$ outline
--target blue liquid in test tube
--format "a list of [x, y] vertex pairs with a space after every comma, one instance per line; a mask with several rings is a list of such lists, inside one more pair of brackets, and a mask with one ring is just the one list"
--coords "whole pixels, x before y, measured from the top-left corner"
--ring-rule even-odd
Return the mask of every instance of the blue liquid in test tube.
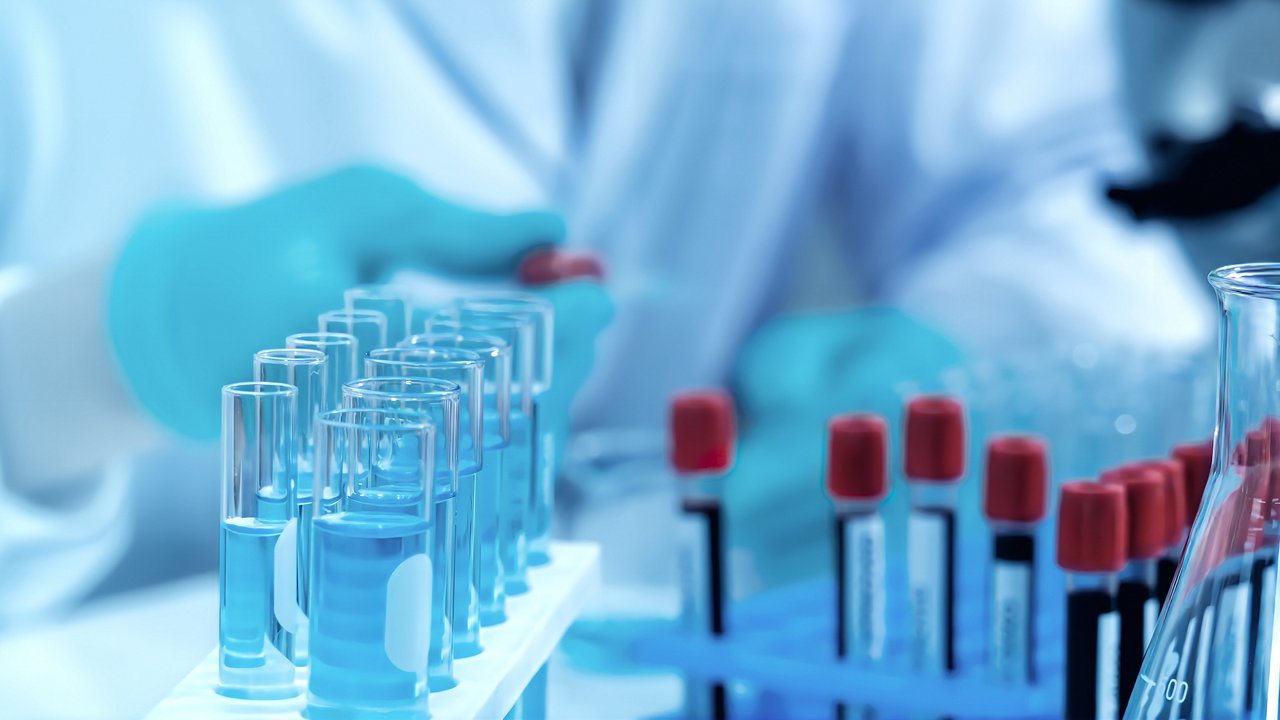
[[422, 718], [427, 716], [435, 573], [432, 556], [437, 537], [437, 511], [433, 501], [435, 428], [425, 415], [377, 409], [333, 411], [322, 416], [318, 446], [325, 460], [317, 467], [317, 491], [323, 499], [313, 524], [311, 654], [307, 716], [316, 720], [336, 718]]
[[433, 333], [409, 337], [397, 350], [379, 353], [367, 363], [375, 375], [383, 374], [380, 365], [387, 366], [383, 359], [398, 353], [406, 363], [419, 351], [429, 350], [436, 353], [462, 351], [476, 355], [483, 360], [483, 406], [475, 413], [482, 418], [480, 433], [483, 456], [480, 471], [475, 480], [475, 499], [474, 503], [476, 566], [470, 575], [478, 585], [479, 620], [483, 627], [505, 622], [505, 578], [501, 538], [504, 477], [504, 459], [510, 438], [510, 385], [511, 351], [509, 345], [501, 338], [463, 329], [452, 321], [433, 321], [426, 328]]
[[[428, 666], [431, 691], [453, 688], [454, 629], [456, 624], [455, 589], [455, 507], [459, 488], [458, 462], [459, 412], [460, 386], [454, 382], [424, 377], [378, 377], [354, 380], [343, 387], [344, 405], [350, 408], [393, 410], [415, 413], [428, 418], [435, 429], [435, 482], [431, 492], [435, 531], [432, 546], [432, 631]], [[387, 464], [372, 475], [370, 488], [352, 499], [351, 503], [401, 503], [399, 492], [406, 472], [414, 473], [417, 456], [392, 453]]]
[[296, 595], [296, 535], [295, 504], [296, 462], [296, 388], [278, 383], [239, 383], [223, 387], [223, 495], [220, 540], [219, 693], [237, 698], [268, 699], [296, 696], [294, 664], [289, 657], [300, 618]]

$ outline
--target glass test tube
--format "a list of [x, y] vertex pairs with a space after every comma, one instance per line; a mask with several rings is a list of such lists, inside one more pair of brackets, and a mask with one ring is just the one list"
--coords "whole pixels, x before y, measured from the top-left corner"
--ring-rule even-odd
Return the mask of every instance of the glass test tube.
[[357, 370], [356, 351], [357, 342], [355, 336], [345, 333], [318, 332], [293, 334], [286, 339], [286, 346], [291, 349], [305, 349], [319, 351], [326, 355], [326, 363], [324, 375], [324, 395], [321, 405], [321, 412], [340, 409], [342, 400], [341, 389], [343, 385], [356, 377]]
[[[835, 509], [836, 585], [836, 655], [841, 661], [864, 667], [880, 661], [884, 655], [886, 628], [886, 599], [885, 532], [881, 508], [887, 492], [887, 428], [882, 418], [872, 415], [846, 415], [833, 418], [828, 426], [826, 484]], [[838, 720], [853, 717], [869, 720], [875, 716], [871, 707], [851, 707], [839, 702], [835, 713]]]
[[414, 413], [380, 409], [350, 409], [325, 412], [318, 423], [317, 512], [313, 525], [315, 537], [311, 619], [312, 650], [307, 716], [314, 719], [364, 717], [427, 717], [430, 656], [434, 610], [432, 549], [437, 531], [434, 494], [437, 435], [430, 418]]
[[[671, 463], [679, 477], [681, 519], [680, 523], [681, 619], [684, 628], [692, 633], [721, 637], [728, 633], [728, 534], [723, 503], [724, 476], [732, 466], [735, 449], [736, 430], [732, 397], [720, 391], [684, 392], [672, 401], [670, 419]], [[726, 685], [719, 681], [709, 683], [695, 678], [685, 678], [685, 709], [687, 717], [725, 719], [728, 715], [728, 694]]]
[[1119, 717], [1119, 614], [1117, 610], [1117, 574], [1126, 563], [1127, 525], [1125, 492], [1117, 485], [1083, 481], [1064, 483], [1060, 490], [1057, 555], [1058, 564], [1066, 572], [1065, 677], [1063, 717], [1115, 720]]
[[908, 587], [912, 620], [909, 652], [912, 668], [918, 672], [941, 675], [956, 671], [955, 636], [956, 566], [956, 508], [959, 483], [963, 475], [965, 432], [962, 406], [954, 399], [936, 396], [914, 398], [906, 407], [905, 474], [908, 480], [911, 506], [908, 518]]
[[535, 481], [532, 487], [526, 531], [529, 563], [536, 566], [550, 562], [550, 544], [554, 505], [556, 461], [560, 439], [556, 433], [556, 419], [544, 412], [544, 399], [552, 384], [554, 351], [554, 309], [549, 301], [537, 295], [511, 292], [507, 293], [489, 293], [467, 297], [458, 302], [462, 310], [460, 317], [465, 319], [469, 313], [511, 315], [527, 319], [532, 327], [528, 340], [527, 380], [532, 403], [530, 414], [533, 432]]
[[1046, 511], [1048, 458], [1044, 442], [1033, 436], [1007, 435], [994, 438], [988, 444], [982, 508], [992, 531], [992, 561], [989, 582], [989, 646], [988, 661], [991, 680], [998, 683], [1025, 686], [1036, 682], [1036, 627], [1037, 611], [1036, 582], [1037, 572], [1036, 531]]
[[[458, 485], [458, 409], [460, 389], [456, 383], [428, 378], [386, 378], [357, 379], [343, 387], [344, 406], [357, 409], [369, 408], [410, 412], [428, 417], [435, 428], [435, 449], [434, 522], [436, 530], [431, 551], [433, 574], [431, 640], [428, 669], [431, 691], [439, 691], [453, 687], [454, 632], [456, 617], [454, 580], [455, 516], [454, 506]], [[391, 495], [396, 494], [397, 466], [386, 467], [370, 494], [384, 489]], [[405, 466], [412, 470], [415, 458], [409, 457]], [[362, 496], [351, 501], [364, 501]]]
[[365, 375], [371, 378], [389, 377], [432, 378], [456, 383], [460, 389], [458, 447], [459, 454], [458, 489], [454, 507], [455, 557], [455, 595], [454, 654], [456, 658], [468, 657], [481, 652], [479, 591], [481, 576], [476, 528], [477, 485], [483, 466], [483, 362], [478, 354], [464, 349], [416, 347], [379, 349], [371, 352], [365, 360]]
[[[409, 323], [410, 315], [407, 297], [403, 291], [391, 285], [362, 285], [344, 291], [344, 302], [347, 310], [369, 310], [381, 312], [386, 317], [386, 327], [385, 346], [394, 346], [410, 334]], [[365, 352], [373, 348], [367, 348]]]
[[[238, 383], [222, 388], [222, 515], [220, 541], [219, 693], [231, 697], [260, 699], [296, 696], [294, 664], [289, 658], [299, 617], [296, 606], [294, 550], [297, 532], [294, 498], [296, 478], [296, 387], [278, 383]], [[288, 558], [284, 566], [276, 564], [276, 556]]]
[[504, 491], [505, 466], [504, 460], [510, 439], [510, 348], [499, 338], [460, 331], [460, 334], [419, 335], [408, 337], [401, 347], [410, 348], [457, 349], [475, 353], [483, 359], [483, 459], [476, 495], [476, 513], [480, 574], [479, 597], [481, 626], [490, 626], [506, 621], [504, 557], [511, 551], [504, 539], [506, 505]]
[[359, 372], [359, 359], [364, 357], [369, 351], [387, 346], [387, 317], [377, 310], [333, 310], [318, 315], [318, 325], [321, 332], [343, 333], [353, 336], [356, 340], [356, 372]]
[[288, 656], [299, 666], [307, 664], [308, 648], [306, 616], [309, 594], [309, 563], [311, 534], [313, 469], [315, 442], [315, 418], [323, 411], [326, 392], [327, 357], [323, 352], [309, 349], [272, 349], [257, 352], [254, 357], [254, 377], [259, 382], [276, 382], [294, 386], [297, 390], [296, 414], [297, 428], [295, 450], [297, 455], [296, 514], [298, 521], [296, 556], [297, 570], [296, 583], [298, 607], [304, 616], [300, 623]]
[[509, 445], [504, 452], [502, 489], [503, 507], [501, 512], [504, 583], [506, 595], [517, 595], [528, 591], [528, 524], [533, 487], [537, 480], [534, 470], [536, 463], [535, 429], [532, 416], [534, 405], [527, 380], [531, 369], [529, 350], [532, 346], [532, 325], [525, 319], [508, 315], [464, 313], [460, 311], [451, 316], [438, 316], [429, 321], [427, 327], [428, 336], [433, 333], [456, 334], [479, 334], [499, 338], [511, 351]]

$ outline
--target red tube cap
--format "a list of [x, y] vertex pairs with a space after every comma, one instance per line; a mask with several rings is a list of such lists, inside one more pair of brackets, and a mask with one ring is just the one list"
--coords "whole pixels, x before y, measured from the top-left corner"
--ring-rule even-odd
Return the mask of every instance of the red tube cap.
[[528, 286], [541, 286], [578, 279], [588, 279], [598, 282], [603, 281], [605, 274], [604, 265], [599, 256], [588, 252], [576, 252], [558, 248], [544, 248], [527, 253], [519, 263], [517, 274], [521, 283]]
[[670, 411], [671, 462], [675, 470], [687, 473], [725, 471], [732, 465], [736, 435], [734, 403], [730, 395], [722, 391], [712, 390], [682, 393], [673, 399]]
[[887, 426], [881, 417], [865, 414], [836, 416], [828, 425], [827, 487], [830, 494], [836, 499], [879, 499], [885, 495], [887, 488], [886, 474], [887, 458]]
[[964, 448], [965, 436], [963, 406], [956, 399], [940, 396], [927, 396], [912, 399], [907, 406], [905, 449], [905, 474], [912, 481], [953, 482], [959, 480], [964, 470]]
[[1101, 483], [1118, 485], [1125, 490], [1128, 527], [1127, 555], [1131, 559], [1146, 559], [1161, 556], [1169, 545], [1167, 524], [1169, 516], [1167, 492], [1168, 482], [1161, 469], [1143, 464], [1133, 464], [1106, 471], [1100, 478]]
[[1128, 533], [1125, 492], [1119, 485], [1080, 481], [1064, 483], [1060, 490], [1057, 562], [1065, 570], [1075, 572], [1118, 572], [1126, 564], [1126, 548]]
[[1188, 524], [1186, 518], [1187, 512], [1186, 485], [1185, 472], [1181, 463], [1175, 460], [1165, 459], [1157, 459], [1134, 464], [1138, 467], [1150, 469], [1158, 472], [1166, 484], [1165, 501], [1167, 516], [1165, 523], [1167, 534], [1166, 547], [1182, 542], [1183, 532]]
[[988, 444], [984, 493], [984, 511], [987, 518], [992, 520], [1016, 522], [1036, 522], [1044, 518], [1046, 503], [1046, 451], [1044, 443], [1036, 437], [1013, 435], [995, 438]]
[[1174, 458], [1182, 464], [1186, 486], [1186, 520], [1188, 525], [1193, 523], [1201, 504], [1206, 486], [1211, 472], [1213, 451], [1212, 440], [1201, 443], [1176, 446], [1173, 453]]

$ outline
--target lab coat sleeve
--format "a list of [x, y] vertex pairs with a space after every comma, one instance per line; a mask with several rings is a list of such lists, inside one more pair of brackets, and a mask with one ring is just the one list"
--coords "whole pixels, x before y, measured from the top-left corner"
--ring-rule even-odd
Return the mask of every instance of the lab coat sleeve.
[[108, 462], [148, 447], [161, 437], [161, 431], [141, 410], [130, 395], [109, 348], [104, 322], [106, 285], [114, 256], [104, 255], [43, 273], [14, 268], [7, 271], [7, 292], [0, 291], [0, 421], [0, 470], [9, 489], [29, 497], [54, 499], [89, 490], [83, 486], [99, 476]]

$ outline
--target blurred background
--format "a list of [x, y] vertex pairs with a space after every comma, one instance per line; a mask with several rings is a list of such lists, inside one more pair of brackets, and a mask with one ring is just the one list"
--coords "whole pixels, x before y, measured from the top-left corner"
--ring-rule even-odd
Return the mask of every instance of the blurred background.
[[[877, 411], [897, 428], [905, 398], [942, 391], [966, 401], [973, 453], [996, 431], [1038, 432], [1049, 442], [1054, 483], [1209, 437], [1213, 430], [1216, 316], [1206, 272], [1229, 263], [1276, 259], [1280, 232], [1280, 5], [1272, 0], [636, 1], [227, 3], [139, 0], [97, 5], [61, 0], [0, 3], [0, 692], [10, 717], [136, 717], [153, 705], [216, 643], [217, 387], [249, 376], [251, 352], [306, 329], [356, 281], [393, 280], [424, 301], [471, 287], [512, 285], [520, 258], [551, 244], [596, 256], [604, 276], [547, 289], [557, 311], [554, 422], [563, 427], [557, 534], [603, 542], [606, 586], [600, 613], [649, 617], [675, 611], [671, 534], [676, 493], [665, 462], [667, 400], [681, 388], [726, 386], [737, 397], [741, 435], [737, 467], [726, 482], [738, 596], [822, 574], [831, 564], [826, 535], [811, 529], [830, 513], [820, 483], [825, 421], [836, 412]], [[618, 679], [583, 658], [563, 664], [561, 677], [588, 676], [589, 693], [552, 688], [565, 717], [648, 716], [679, 704], [679, 686], [660, 676]], [[964, 483], [970, 527], [978, 527], [978, 482]], [[901, 524], [906, 501], [893, 490], [886, 511]], [[617, 701], [623, 680], [637, 693], [631, 703]]]

